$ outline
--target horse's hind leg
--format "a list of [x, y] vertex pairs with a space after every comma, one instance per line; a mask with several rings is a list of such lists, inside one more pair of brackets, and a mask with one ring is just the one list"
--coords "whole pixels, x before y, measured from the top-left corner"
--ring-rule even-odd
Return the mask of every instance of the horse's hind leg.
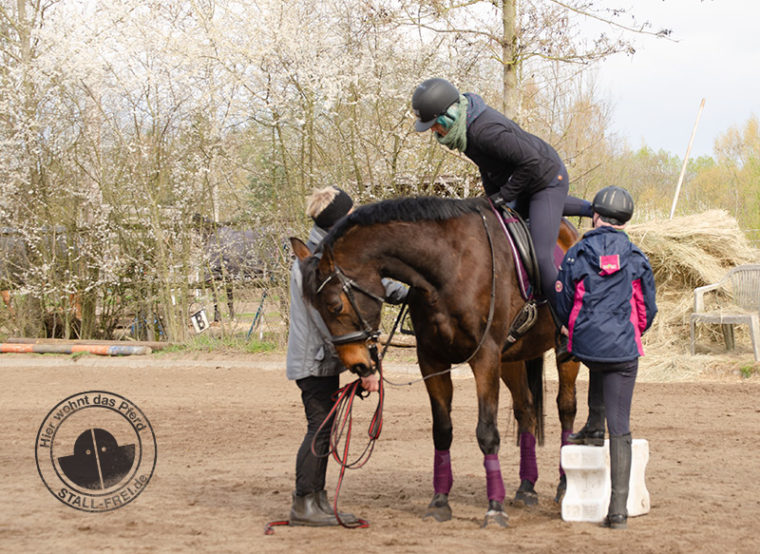
[[509, 389], [513, 400], [513, 410], [518, 426], [518, 434], [520, 450], [520, 467], [519, 471], [520, 485], [511, 504], [528, 506], [538, 504], [538, 497], [534, 487], [538, 477], [538, 471], [536, 457], [536, 432], [538, 417], [528, 381], [525, 362], [519, 362], [503, 362], [501, 368], [501, 375], [502, 379]]
[[[580, 363], [569, 359], [557, 365], [559, 380], [559, 387], [557, 399], [558, 412], [562, 430], [561, 435], [561, 447], [567, 444], [569, 444], [567, 438], [572, 432], [577, 409], [576, 396], [576, 381], [579, 370]], [[560, 502], [566, 490], [566, 477], [560, 463], [559, 469], [560, 479], [555, 498], [555, 502]]]
[[[425, 383], [430, 400], [433, 418], [434, 468], [433, 482], [434, 486], [434, 495], [423, 518], [431, 517], [440, 522], [451, 520], [452, 514], [448, 498], [453, 482], [450, 458], [450, 447], [453, 435], [452, 431], [451, 408], [453, 389], [450, 373], [426, 379]], [[450, 366], [435, 366], [421, 362], [422, 375], [427, 375], [447, 370]]]

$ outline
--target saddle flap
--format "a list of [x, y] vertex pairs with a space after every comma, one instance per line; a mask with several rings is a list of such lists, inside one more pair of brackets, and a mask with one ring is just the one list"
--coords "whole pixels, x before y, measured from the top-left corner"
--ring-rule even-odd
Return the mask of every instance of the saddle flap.
[[[503, 206], [501, 212], [493, 207], [494, 212], [498, 215], [503, 230], [508, 238], [515, 262], [522, 297], [526, 300], [542, 298], [540, 271], [531, 237], [528, 223], [513, 209], [508, 206]], [[556, 244], [554, 254], [555, 268], [560, 266], [565, 252]]]
[[508, 206], [503, 206], [501, 212], [492, 206], [493, 211], [497, 216], [509, 241], [516, 267], [522, 297], [527, 300], [540, 296], [540, 281], [539, 270], [527, 224], [516, 211]]

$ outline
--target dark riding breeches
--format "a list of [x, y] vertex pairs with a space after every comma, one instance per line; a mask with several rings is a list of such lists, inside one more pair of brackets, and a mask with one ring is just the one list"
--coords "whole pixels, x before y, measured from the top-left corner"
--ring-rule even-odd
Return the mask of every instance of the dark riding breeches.
[[555, 296], [554, 287], [557, 275], [557, 270], [554, 259], [554, 253], [565, 202], [568, 192], [568, 176], [563, 167], [562, 172], [545, 188], [533, 194], [529, 201], [530, 234], [533, 242], [541, 276], [541, 285], [543, 294], [554, 307], [555, 304], [554, 298]]
[[603, 402], [608, 430], [610, 436], [618, 436], [630, 433], [630, 415], [633, 393], [638, 367], [638, 358], [629, 361], [610, 363], [583, 361], [590, 369], [589, 390], [589, 406], [598, 406]]
[[530, 232], [541, 276], [541, 284], [543, 296], [550, 302], [552, 309], [555, 304], [555, 286], [557, 271], [554, 255], [560, 228], [562, 216], [581, 216], [592, 217], [593, 213], [591, 203], [585, 200], [568, 195], [569, 185], [569, 177], [564, 166], [547, 187], [534, 193], [528, 198], [522, 197], [509, 203], [523, 218], [528, 220]]
[[314, 456], [311, 450], [312, 441], [322, 423], [334, 405], [332, 395], [339, 389], [340, 379], [338, 375], [326, 377], [309, 377], [297, 380], [296, 383], [301, 391], [301, 395], [307, 420], [307, 431], [297, 455], [296, 464], [296, 495], [302, 496], [323, 490], [325, 486], [325, 479], [328, 460], [329, 436], [332, 421], [325, 424], [315, 443], [315, 451], [322, 456]]

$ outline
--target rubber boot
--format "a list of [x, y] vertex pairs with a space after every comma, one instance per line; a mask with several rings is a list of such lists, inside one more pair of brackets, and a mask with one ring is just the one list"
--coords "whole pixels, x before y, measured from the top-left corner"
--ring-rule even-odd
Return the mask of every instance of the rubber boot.
[[602, 526], [614, 529], [627, 529], [627, 505], [631, 467], [632, 449], [631, 433], [624, 435], [610, 436], [610, 461], [611, 483], [611, 495], [608, 514]]
[[[324, 489], [315, 493], [317, 496], [317, 503], [321, 511], [328, 514], [334, 518], [334, 509], [327, 498], [327, 493]], [[354, 514], [339, 512], [340, 519], [343, 524], [351, 526], [359, 523], [358, 519]]]
[[324, 526], [334, 526], [339, 524], [333, 513], [327, 513], [320, 508], [318, 497], [319, 493], [314, 492], [303, 496], [298, 496], [294, 491], [289, 521], [290, 525], [309, 526], [319, 527]]
[[568, 443], [579, 445], [600, 446], [604, 446], [605, 430], [605, 413], [603, 404], [600, 406], [589, 406], [589, 415], [586, 423], [578, 432], [570, 434], [567, 438]]

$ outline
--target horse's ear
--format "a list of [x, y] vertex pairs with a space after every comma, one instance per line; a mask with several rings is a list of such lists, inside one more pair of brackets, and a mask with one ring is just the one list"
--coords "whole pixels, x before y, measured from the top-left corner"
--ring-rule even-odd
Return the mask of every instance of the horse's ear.
[[319, 262], [318, 269], [319, 267], [320, 274], [326, 276], [332, 274], [334, 270], [334, 258], [332, 250], [329, 246], [324, 246], [322, 252], [322, 256]]
[[298, 259], [302, 261], [306, 259], [312, 255], [312, 254], [306, 245], [303, 241], [295, 237], [291, 237], [290, 240], [293, 250]]

